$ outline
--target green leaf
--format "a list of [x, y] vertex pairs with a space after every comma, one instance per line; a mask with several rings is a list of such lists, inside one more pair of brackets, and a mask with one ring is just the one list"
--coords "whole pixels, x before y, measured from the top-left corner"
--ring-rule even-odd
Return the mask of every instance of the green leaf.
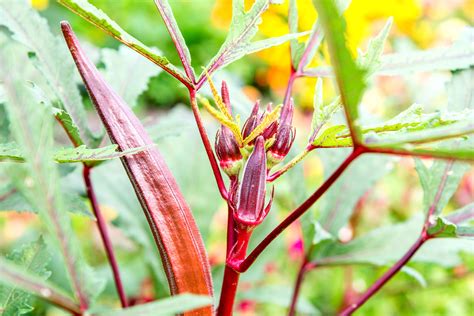
[[[80, 309], [69, 295], [51, 283], [44, 280], [44, 276], [40, 277], [31, 273], [26, 269], [13, 264], [7, 260], [0, 258], [0, 283], [11, 287], [15, 287], [23, 290], [52, 302], [58, 305], [67, 306], [71, 310], [80, 313]], [[31, 310], [30, 308], [22, 308], [23, 312]]]
[[102, 71], [107, 81], [114, 89], [125, 101], [129, 105], [133, 107], [137, 105], [137, 100], [140, 94], [147, 90], [149, 80], [161, 72], [160, 68], [154, 67], [145, 59], [141, 56], [132, 52], [122, 44], [118, 50], [110, 49], [106, 48], [101, 50], [102, 60], [105, 66], [105, 70]]
[[452, 196], [455, 192], [465, 172], [469, 169], [469, 165], [465, 163], [439, 160], [434, 161], [430, 168], [426, 167], [421, 160], [417, 159], [415, 161], [417, 171], [424, 194], [424, 200], [423, 209], [428, 210], [434, 202], [436, 204], [435, 215], [440, 214], [449, 201]]
[[[392, 225], [385, 226], [374, 230], [348, 243], [335, 243], [330, 247], [326, 247], [325, 252], [313, 253], [313, 261], [319, 265], [371, 264], [381, 266], [389, 265], [401, 258], [419, 236], [424, 220], [422, 214], [417, 214], [407, 221]], [[450, 238], [446, 239], [442, 238], [436, 238], [427, 241], [412, 259], [415, 262], [426, 262], [435, 263], [447, 267], [451, 267], [460, 264], [461, 260], [459, 253], [464, 252], [474, 255], [474, 248], [471, 241], [467, 240]]]
[[474, 110], [474, 93], [473, 95], [474, 87], [474, 67], [465, 70], [453, 72], [451, 81], [447, 83], [448, 102], [448, 106], [447, 106], [450, 111], [461, 111], [467, 109]]
[[366, 70], [367, 71], [366, 76], [369, 76], [376, 72], [381, 66], [381, 57], [383, 52], [384, 46], [393, 22], [393, 18], [389, 18], [384, 27], [377, 35], [369, 40], [367, 47], [367, 51], [358, 55], [357, 62], [358, 66]]
[[457, 237], [470, 239], [474, 239], [474, 226], [469, 225], [474, 219], [474, 203], [471, 203], [460, 209], [445, 216], [438, 216], [433, 219], [432, 220], [429, 227], [428, 233], [436, 237]]
[[439, 216], [436, 216], [433, 222], [431, 222], [427, 232], [428, 232], [429, 235], [436, 237], [457, 237], [457, 228], [455, 224], [451, 223], [444, 218]]
[[[290, 300], [292, 295], [293, 289], [287, 286], [272, 285], [270, 286], [262, 286], [240, 293], [239, 296], [242, 299], [248, 299], [256, 302], [262, 304], [269, 304], [279, 306], [287, 309], [290, 305]], [[307, 315], [315, 315], [313, 316], [321, 315], [321, 313], [309, 300], [302, 296], [299, 296], [298, 301], [296, 307], [296, 311], [302, 314]]]
[[9, 160], [19, 162], [23, 162], [24, 160], [22, 152], [15, 142], [11, 142], [9, 143], [0, 144], [0, 161], [7, 160]]
[[307, 32], [293, 34], [289, 34], [277, 37], [251, 42], [258, 30], [258, 26], [262, 20], [261, 16], [269, 7], [269, 5], [277, 2], [270, 0], [256, 0], [248, 12], [245, 11], [243, 0], [237, 0], [232, 2], [232, 18], [230, 27], [225, 41], [218, 52], [208, 65], [205, 70], [200, 76], [199, 82], [204, 82], [206, 73], [211, 74], [217, 70], [224, 67], [248, 54], [256, 52], [270, 47], [279, 45], [285, 42], [307, 34]]
[[10, 134], [8, 116], [7, 118], [5, 107], [1, 99], [2, 98], [1, 94], [1, 90], [2, 88], [0, 84], [0, 143], [5, 143], [9, 141], [10, 139]]
[[[392, 158], [388, 156], [377, 155], [361, 156], [350, 166], [327, 192], [318, 204], [319, 214], [319, 221], [323, 228], [336, 237], [340, 229], [346, 225], [350, 218], [359, 199], [369, 190], [374, 186], [375, 182], [389, 172], [393, 167]], [[330, 150], [326, 149], [320, 153], [325, 167], [325, 174], [329, 175], [332, 170], [340, 161], [341, 155], [340, 150]]]
[[456, 236], [460, 238], [471, 239], [469, 240], [474, 240], [474, 226], [457, 226], [456, 229]]
[[331, 103], [325, 105], [323, 102], [323, 92], [322, 81], [319, 77], [316, 84], [313, 105], [313, 113], [311, 125], [311, 132], [309, 142], [314, 142], [317, 136], [319, 136], [321, 130], [330, 120], [337, 111], [342, 108], [342, 104], [340, 100], [340, 97], [336, 97]]
[[0, 192], [0, 196], [3, 196], [0, 200], [0, 211], [9, 211], [24, 212], [33, 211], [33, 209], [26, 199], [23, 194], [14, 187], [10, 185], [6, 185]]
[[[470, 118], [474, 119], [474, 112], [466, 110], [461, 112], [446, 113], [436, 112], [427, 114], [423, 112], [423, 106], [415, 104], [410, 107], [393, 118], [382, 123], [363, 126], [361, 129], [366, 143], [370, 146], [386, 146], [414, 144], [419, 143], [436, 141], [448, 138], [453, 138], [465, 135], [474, 131], [474, 125], [470, 123]], [[337, 129], [337, 134], [332, 142], [339, 144], [339, 147], [344, 147], [353, 146], [349, 138], [349, 132], [343, 129], [343, 125], [338, 125], [342, 127]], [[320, 118], [315, 119], [317, 127], [321, 126], [321, 122], [325, 122], [338, 108], [338, 99], [327, 107], [327, 112], [323, 109], [318, 110]], [[317, 146], [324, 147], [323, 142], [319, 141]], [[336, 146], [332, 144], [328, 146]]]
[[466, 29], [460, 40], [448, 47], [438, 48], [422, 51], [418, 51], [406, 53], [398, 53], [382, 56], [382, 65], [377, 73], [380, 75], [401, 75], [414, 72], [421, 72], [445, 70], [455, 70], [468, 68], [474, 64], [474, 48], [472, 45], [472, 37], [474, 33], [474, 28], [466, 28]]
[[422, 130], [428, 127], [434, 127], [451, 124], [460, 120], [465, 114], [457, 115], [448, 113], [447, 115], [439, 112], [425, 114], [424, 111], [423, 106], [415, 103], [408, 108], [389, 120], [380, 124], [376, 124], [372, 126], [363, 127], [363, 131], [366, 133], [371, 132], [389, 132], [402, 130], [405, 131], [413, 131]]
[[[104, 147], [91, 149], [86, 147], [86, 145], [82, 145], [78, 147], [66, 148], [58, 150], [54, 153], [52, 158], [58, 163], [71, 163], [82, 162], [91, 165], [96, 165], [101, 162], [108, 160], [122, 157], [128, 155], [132, 155], [145, 150], [149, 147], [142, 147], [129, 149], [122, 151], [117, 151], [118, 145], [114, 144]], [[21, 149], [14, 142], [0, 145], [0, 160], [9, 160], [17, 162], [25, 162], [25, 158]]]
[[[290, 39], [290, 48], [292, 64], [294, 69], [298, 69], [298, 65], [306, 47], [305, 43], [300, 42], [296, 39]], [[297, 0], [289, 0], [289, 8], [288, 19], [289, 29], [290, 33], [298, 33], [298, 21]]]
[[59, 122], [66, 132], [72, 143], [76, 146], [80, 146], [85, 144], [81, 136], [79, 128], [74, 122], [72, 118], [69, 113], [64, 110], [55, 108], [53, 108], [53, 113], [58, 122]]
[[[31, 212], [36, 213], [37, 210], [30, 204], [25, 196], [19, 191], [13, 187], [9, 186], [4, 190], [0, 190], [0, 196], [2, 196], [2, 199], [0, 199], [0, 212], [5, 211], [27, 212]], [[62, 192], [63, 194], [64, 204], [68, 206], [64, 208], [69, 212], [85, 216], [90, 218], [94, 218], [89, 209], [87, 205], [85, 204], [84, 199], [77, 195], [69, 192]]]
[[191, 85], [193, 85], [188, 78], [180, 70], [170, 63], [165, 57], [161, 56], [161, 52], [147, 46], [121, 28], [120, 26], [101, 10], [97, 8], [86, 0], [59, 0], [57, 1], [75, 13], [104, 31], [125, 45], [131, 48], [165, 70], [167, 72], [181, 80]]
[[342, 102], [344, 106], [348, 122], [352, 137], [359, 139], [359, 129], [357, 126], [357, 122], [359, 115], [358, 110], [358, 106], [364, 92], [366, 71], [360, 68], [354, 61], [349, 50], [346, 45], [345, 36], [345, 24], [333, 0], [313, 0], [318, 12], [320, 21], [326, 36], [332, 63], [334, 68]]
[[[428, 114], [423, 114], [421, 106], [415, 104], [389, 121], [378, 125], [365, 127], [363, 129], [366, 146], [381, 150], [387, 150], [394, 153], [401, 153], [417, 155], [426, 155], [434, 157], [473, 160], [474, 149], [472, 145], [472, 137], [465, 137], [470, 134], [474, 133], [474, 113], [471, 109], [467, 109], [457, 112], [436, 112]], [[463, 99], [459, 101], [470, 101], [467, 99]], [[457, 108], [465, 108], [462, 105]]]
[[[469, 37], [472, 38], [473, 28], [467, 28], [465, 32], [465, 36], [461, 36], [461, 40], [447, 47], [404, 53], [396, 53], [383, 55], [379, 58], [381, 64], [375, 72], [376, 75], [389, 76], [403, 75], [418, 72], [427, 72], [449, 70], [453, 71], [472, 68], [474, 64], [473, 50]], [[311, 77], [329, 77], [334, 76], [333, 69], [327, 66], [320, 66], [304, 70], [304, 75]]]
[[280, 36], [257, 41], [250, 43], [243, 48], [243, 51], [237, 52], [238, 53], [230, 58], [234, 59], [226, 64], [228, 64], [243, 57], [243, 56], [257, 52], [271, 47], [280, 45], [290, 40], [303, 36], [310, 34], [308, 30], [307, 32], [301, 32], [293, 34], [288, 34]]
[[326, 241], [332, 241], [334, 240], [334, 236], [324, 229], [321, 224], [317, 221], [313, 221], [313, 225], [314, 235], [312, 239], [312, 245], [317, 245]]
[[446, 215], [445, 218], [452, 223], [457, 224], [455, 225], [463, 224], [470, 221], [474, 220], [474, 202]]
[[101, 316], [165, 316], [179, 314], [197, 309], [203, 307], [208, 306], [212, 304], [212, 299], [206, 296], [189, 294], [181, 294], [179, 295], [173, 296], [150, 303], [135, 306], [125, 309], [94, 313], [94, 315]]
[[[53, 144], [53, 132], [52, 128], [53, 120], [51, 105], [39, 98], [38, 88], [31, 84], [26, 86], [24, 74], [20, 71], [21, 67], [20, 61], [14, 55], [14, 45], [5, 45], [0, 48], [0, 79], [3, 83], [7, 99], [6, 106], [14, 138], [23, 151], [25, 163], [12, 168], [12, 179], [16, 188], [25, 196], [31, 206], [35, 207], [54, 244], [54, 248], [60, 251], [69, 281], [75, 293], [80, 293], [85, 297], [94, 297], [100, 287], [94, 284], [95, 278], [86, 274], [87, 267], [82, 259], [79, 248], [72, 232], [70, 220], [65, 209], [64, 201], [59, 189], [59, 178], [57, 170], [52, 158]], [[23, 177], [13, 174], [16, 172], [22, 173]]]
[[[47, 270], [46, 267], [51, 258], [47, 251], [45, 242], [41, 237], [36, 241], [25, 245], [19, 249], [16, 250], [6, 257], [13, 263], [22, 268], [27, 272], [35, 275], [39, 278], [43, 280], [47, 279], [50, 275], [50, 271]], [[16, 284], [10, 284], [12, 286], [0, 285], [0, 310], [3, 310], [2, 316], [11, 316], [22, 315], [32, 311], [33, 310], [31, 296], [27, 293], [19, 289]]]
[[319, 132], [317, 136], [311, 144], [317, 148], [323, 148], [348, 147], [352, 146], [352, 139], [347, 137], [343, 138], [338, 138], [338, 135], [347, 129], [345, 125], [336, 125], [327, 128]]
[[[442, 118], [437, 122], [429, 122], [429, 124], [435, 124], [434, 127], [420, 125], [421, 129], [412, 131], [408, 129], [408, 132], [382, 134], [368, 133], [365, 139], [367, 145], [371, 147], [394, 147], [398, 145], [403, 145], [409, 147], [410, 144], [415, 144], [426, 143], [453, 138], [457, 138], [469, 135], [474, 133], [474, 125], [473, 121], [474, 117], [471, 113], [465, 113], [465, 120], [445, 120]], [[436, 124], [442, 124], [437, 126]]]
[[87, 127], [85, 110], [83, 106], [80, 94], [74, 79], [75, 72], [73, 63], [67, 53], [64, 43], [52, 34], [45, 19], [40, 16], [38, 12], [30, 7], [27, 1], [23, 0], [17, 1], [4, 1], [0, 2], [0, 24], [8, 28], [13, 34], [13, 38], [30, 49], [38, 67], [48, 82], [49, 86], [58, 102], [71, 116], [79, 127], [84, 139], [92, 140], [93, 136]]
[[122, 151], [117, 151], [118, 145], [115, 144], [104, 147], [92, 149], [88, 148], [84, 145], [78, 147], [72, 148], [68, 148], [57, 151], [54, 155], [54, 160], [60, 163], [68, 163], [83, 162], [89, 164], [95, 165], [100, 162], [121, 157], [128, 155], [132, 155], [147, 149], [147, 146], [143, 147], [129, 149]]

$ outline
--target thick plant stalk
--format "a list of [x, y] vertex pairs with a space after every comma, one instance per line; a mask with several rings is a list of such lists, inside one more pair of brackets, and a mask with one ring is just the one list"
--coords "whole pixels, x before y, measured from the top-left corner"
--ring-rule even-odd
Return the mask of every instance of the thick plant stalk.
[[[93, 64], [88, 59], [80, 47], [76, 38], [68, 22], [62, 22], [61, 26], [65, 38], [75, 62], [84, 81], [94, 104], [112, 141], [117, 144], [122, 151], [131, 148], [149, 146], [149, 149], [132, 156], [123, 156], [122, 161], [140, 201], [159, 249], [172, 294], [186, 293], [200, 294], [212, 296], [213, 292], [208, 259], [201, 237], [191, 212], [180, 191], [174, 178], [157, 149], [152, 147], [153, 143], [138, 119], [120, 97], [109, 87]], [[207, 307], [186, 315], [212, 315], [212, 307]]]
[[[234, 270], [227, 265], [225, 267], [222, 290], [218, 308], [217, 311], [217, 316], [231, 316], [233, 313], [233, 308], [238, 285], [239, 281], [240, 273]], [[232, 250], [231, 251], [232, 255], [237, 259], [244, 260], [252, 232], [253, 231], [241, 227], [236, 229], [239, 231], [236, 235], [236, 239]]]

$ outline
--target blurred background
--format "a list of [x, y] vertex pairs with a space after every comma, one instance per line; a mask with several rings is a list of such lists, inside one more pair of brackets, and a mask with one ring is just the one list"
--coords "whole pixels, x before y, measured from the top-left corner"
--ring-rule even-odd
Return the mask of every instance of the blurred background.
[[[166, 73], [161, 72], [148, 81], [148, 88], [139, 97], [135, 109], [144, 120], [165, 156], [195, 214], [210, 254], [215, 283], [218, 290], [224, 261], [226, 208], [220, 200], [188, 108], [187, 91]], [[447, 46], [458, 38], [463, 28], [472, 24], [474, 17], [474, 0], [353, 0], [344, 15], [347, 21], [347, 39], [354, 54], [366, 47], [368, 38], [380, 31], [388, 18], [393, 15], [394, 21], [385, 49], [387, 53]], [[359, 315], [474, 315], [474, 248], [444, 265], [418, 262], [411, 264], [426, 279], [427, 287], [423, 286], [407, 273], [400, 273], [360, 311]], [[107, 169], [100, 167], [94, 175], [101, 205], [112, 227], [113, 240], [120, 258], [129, 295], [145, 300], [166, 295], [166, 286], [161, 288], [149, 280], [152, 268], [160, 269], [156, 258], [149, 258], [149, 265], [144, 266], [139, 255], [150, 241], [143, 229], [143, 221], [133, 218], [131, 210], [140, 209], [118, 161], [106, 163]], [[237, 309], [239, 315], [284, 315], [302, 255], [301, 228], [297, 223], [272, 246], [243, 278]], [[405, 221], [420, 210], [423, 197], [412, 158], [386, 160], [387, 173], [372, 185], [357, 202], [351, 223], [340, 232], [340, 240], [350, 240], [384, 224]], [[402, 77], [375, 77], [364, 98], [362, 109], [367, 117], [388, 118], [416, 103], [423, 104], [428, 112], [441, 108], [446, 102], [445, 84], [450, 80], [450, 73], [418, 73]], [[289, 43], [247, 57], [229, 66], [219, 75], [230, 80], [235, 93], [230, 95], [247, 109], [257, 98], [281, 104], [290, 71]], [[204, 0], [190, 1], [170, 0], [171, 5], [190, 51], [195, 72], [199, 73], [218, 50], [225, 38], [231, 15], [231, 0]], [[345, 301], [344, 292], [362, 293], [387, 267], [360, 266], [325, 268], [309, 273], [304, 285], [299, 313], [303, 315], [333, 315]], [[157, 46], [171, 62], [178, 65], [180, 60], [152, 0], [89, 0], [103, 10], [123, 28], [149, 46]], [[257, 241], [322, 181], [334, 159], [342, 159], [345, 151], [328, 151], [312, 154], [283, 181], [278, 183], [276, 204], [264, 227], [254, 236]], [[48, 21], [53, 31], [59, 34], [59, 21], [68, 20], [82, 40], [88, 42], [91, 54], [102, 48], [118, 49], [117, 41], [51, 0], [31, 0], [32, 4]], [[0, 250], [5, 251], [29, 237], [37, 222], [36, 217], [29, 213], [16, 213], [5, 208], [0, 214]], [[297, 140], [292, 153], [296, 154], [305, 143], [311, 119], [315, 79], [301, 78], [295, 84]], [[87, 216], [73, 215], [74, 228], [80, 236], [89, 261], [98, 266], [105, 277], [110, 279], [98, 233]], [[288, 33], [287, 18], [288, 4], [286, 0], [283, 5], [273, 5], [264, 15], [257, 37], [266, 38]], [[448, 207], [447, 212], [472, 202], [474, 191], [474, 171], [466, 174]], [[310, 30], [317, 16], [311, 0], [298, 0], [300, 30]], [[68, 171], [63, 186], [72, 192], [83, 194], [80, 172]], [[323, 46], [310, 66], [324, 65], [328, 63], [327, 49]], [[334, 85], [324, 79], [324, 97], [328, 103], [335, 96]], [[114, 306], [114, 289], [109, 281], [102, 299]], [[218, 126], [206, 116], [211, 137]], [[92, 110], [89, 118], [100, 125]], [[47, 315], [61, 314], [58, 310], [48, 310]], [[111, 176], [110, 169], [116, 170], [115, 176]], [[82, 90], [86, 103], [88, 95]], [[199, 178], [199, 192], [195, 180]], [[163, 274], [155, 278], [163, 280]]]

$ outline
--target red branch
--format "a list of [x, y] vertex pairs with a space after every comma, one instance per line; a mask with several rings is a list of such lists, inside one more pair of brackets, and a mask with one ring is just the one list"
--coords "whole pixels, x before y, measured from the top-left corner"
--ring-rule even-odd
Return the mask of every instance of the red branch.
[[206, 131], [202, 121], [196, 99], [196, 91], [191, 89], [189, 91], [192, 110], [198, 129], [203, 144], [210, 163], [220, 193], [223, 199], [227, 200], [228, 194], [225, 184], [216, 159], [210, 142]]
[[353, 152], [349, 155], [325, 182], [309, 197], [262, 240], [258, 245], [247, 257], [247, 258], [241, 261], [235, 260], [228, 260], [227, 265], [231, 266], [235, 270], [241, 273], [246, 271], [257, 258], [275, 238], [279, 236], [286, 228], [294, 222], [310, 208], [331, 186], [340, 176], [351, 163], [359, 156], [365, 152], [362, 147], [356, 147]]
[[125, 292], [122, 283], [118, 266], [111, 241], [110, 240], [106, 223], [102, 215], [93, 187], [90, 175], [91, 169], [92, 168], [84, 164], [83, 173], [83, 177], [86, 188], [87, 194], [91, 203], [92, 209], [97, 221], [97, 225], [105, 250], [109, 263], [111, 267], [114, 280], [118, 295], [120, 299], [122, 307], [126, 308], [128, 305]]
[[444, 171], [444, 173], [437, 190], [434, 200], [429, 209], [426, 216], [423, 228], [418, 238], [415, 242], [399, 261], [398, 261], [380, 278], [357, 300], [357, 302], [351, 305], [342, 311], [338, 316], [346, 316], [351, 315], [358, 309], [382, 288], [396, 273], [402, 269], [404, 265], [408, 262], [424, 243], [431, 238], [436, 237], [429, 234], [428, 233], [431, 218], [435, 213], [438, 207], [439, 200], [441, 199], [442, 193], [446, 185], [449, 172], [453, 166], [454, 160], [451, 160], [447, 165]]

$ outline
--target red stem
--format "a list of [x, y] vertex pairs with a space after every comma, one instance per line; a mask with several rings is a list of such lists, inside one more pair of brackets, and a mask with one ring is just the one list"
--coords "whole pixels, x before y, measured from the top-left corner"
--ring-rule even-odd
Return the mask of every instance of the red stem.
[[307, 260], [306, 256], [305, 256], [298, 272], [291, 301], [290, 305], [289, 310], [288, 316], [294, 316], [296, 312], [296, 307], [301, 288], [303, 281], [305, 275], [308, 270], [307, 269], [308, 260]]
[[[173, 41], [179, 57], [184, 68], [186, 74], [189, 80], [195, 85], [195, 78], [190, 61], [185, 53], [185, 49], [182, 45], [186, 43], [181, 43], [181, 40], [184, 41], [184, 39], [174, 20], [173, 13], [166, 10], [165, 6], [165, 2], [158, 0], [154, 1], [158, 9], [167, 29], [170, 36]], [[168, 9], [171, 10], [171, 8]]]
[[435, 196], [433, 201], [427, 213], [425, 220], [424, 225], [419, 237], [411, 247], [400, 260], [396, 263], [363, 294], [356, 302], [348, 307], [339, 314], [339, 316], [346, 316], [351, 315], [384, 286], [414, 255], [418, 250], [426, 241], [434, 236], [428, 234], [428, 231], [430, 223], [430, 219], [435, 213], [437, 209], [439, 201], [442, 195], [442, 193], [446, 185], [449, 172], [454, 164], [454, 160], [450, 160], [446, 166]]
[[111, 242], [109, 236], [105, 220], [104, 219], [100, 210], [90, 177], [91, 167], [84, 164], [83, 173], [83, 177], [88, 197], [91, 203], [92, 209], [97, 220], [97, 226], [100, 233], [101, 238], [103, 242], [105, 250], [109, 263], [111, 267], [114, 280], [118, 295], [120, 299], [122, 307], [126, 308], [128, 305], [125, 293], [123, 287], [117, 263]]
[[[229, 316], [233, 315], [233, 309], [240, 273], [227, 264], [224, 273], [223, 283], [221, 293], [219, 304], [217, 311], [217, 316]], [[236, 226], [236, 240], [228, 259], [239, 260], [244, 260], [252, 232], [253, 231], [245, 227]]]
[[[229, 200], [227, 204], [228, 206], [228, 210], [227, 231], [227, 237], [226, 256], [226, 260], [230, 256], [232, 249], [233, 248], [237, 237], [237, 233], [235, 227], [236, 224], [233, 215], [233, 211], [231, 207], [231, 203]], [[230, 186], [229, 186], [231, 189], [238, 185], [238, 178], [234, 176], [235, 177], [231, 177], [230, 182]]]
[[227, 200], [228, 196], [228, 193], [223, 179], [216, 159], [206, 131], [203, 125], [196, 99], [196, 90], [190, 89], [189, 91], [192, 110], [198, 129], [203, 144], [210, 163], [220, 193], [223, 199]]
[[[405, 156], [417, 157], [426, 158], [451, 159], [453, 156], [447, 153], [427, 152], [415, 152], [398, 148], [380, 147], [372, 147], [364, 146], [367, 152], [377, 153], [382, 154]], [[461, 160], [472, 161], [472, 158], [469, 157], [465, 158], [457, 158], [457, 160]]]
[[298, 76], [298, 73], [292, 68], [291, 67], [291, 72], [288, 81], [283, 102], [283, 104], [287, 104], [291, 98], [293, 86], [295, 80]]
[[310, 208], [331, 186], [339, 177], [348, 166], [359, 156], [365, 152], [364, 148], [360, 147], [355, 147], [353, 151], [320, 187], [298, 207], [274, 229], [269, 233], [247, 257], [247, 258], [241, 261], [230, 259], [229, 263], [236, 271], [245, 272], [250, 267], [257, 258], [275, 238], [279, 236], [286, 228], [294, 222]]
[[313, 34], [306, 48], [305, 49], [298, 65], [298, 71], [297, 69], [298, 76], [299, 76], [304, 74], [304, 67], [311, 61], [307, 60], [309, 59], [309, 55], [313, 49], [314, 49], [316, 44], [321, 43], [321, 39], [322, 33], [321, 35], [321, 30], [318, 30], [317, 33]]
[[226, 258], [228, 258], [235, 243], [235, 240], [236, 236], [234, 226], [235, 228], [235, 222], [233, 216], [231, 207], [228, 204], [228, 210], [227, 231], [227, 239], [226, 254]]
[[338, 316], [346, 316], [351, 315], [359, 308], [369, 299], [375, 294], [406, 264], [413, 256], [424, 243], [424, 242], [430, 238], [425, 232], [417, 240], [402, 258], [394, 265], [379, 279], [359, 298], [357, 302], [351, 305], [341, 312]]

